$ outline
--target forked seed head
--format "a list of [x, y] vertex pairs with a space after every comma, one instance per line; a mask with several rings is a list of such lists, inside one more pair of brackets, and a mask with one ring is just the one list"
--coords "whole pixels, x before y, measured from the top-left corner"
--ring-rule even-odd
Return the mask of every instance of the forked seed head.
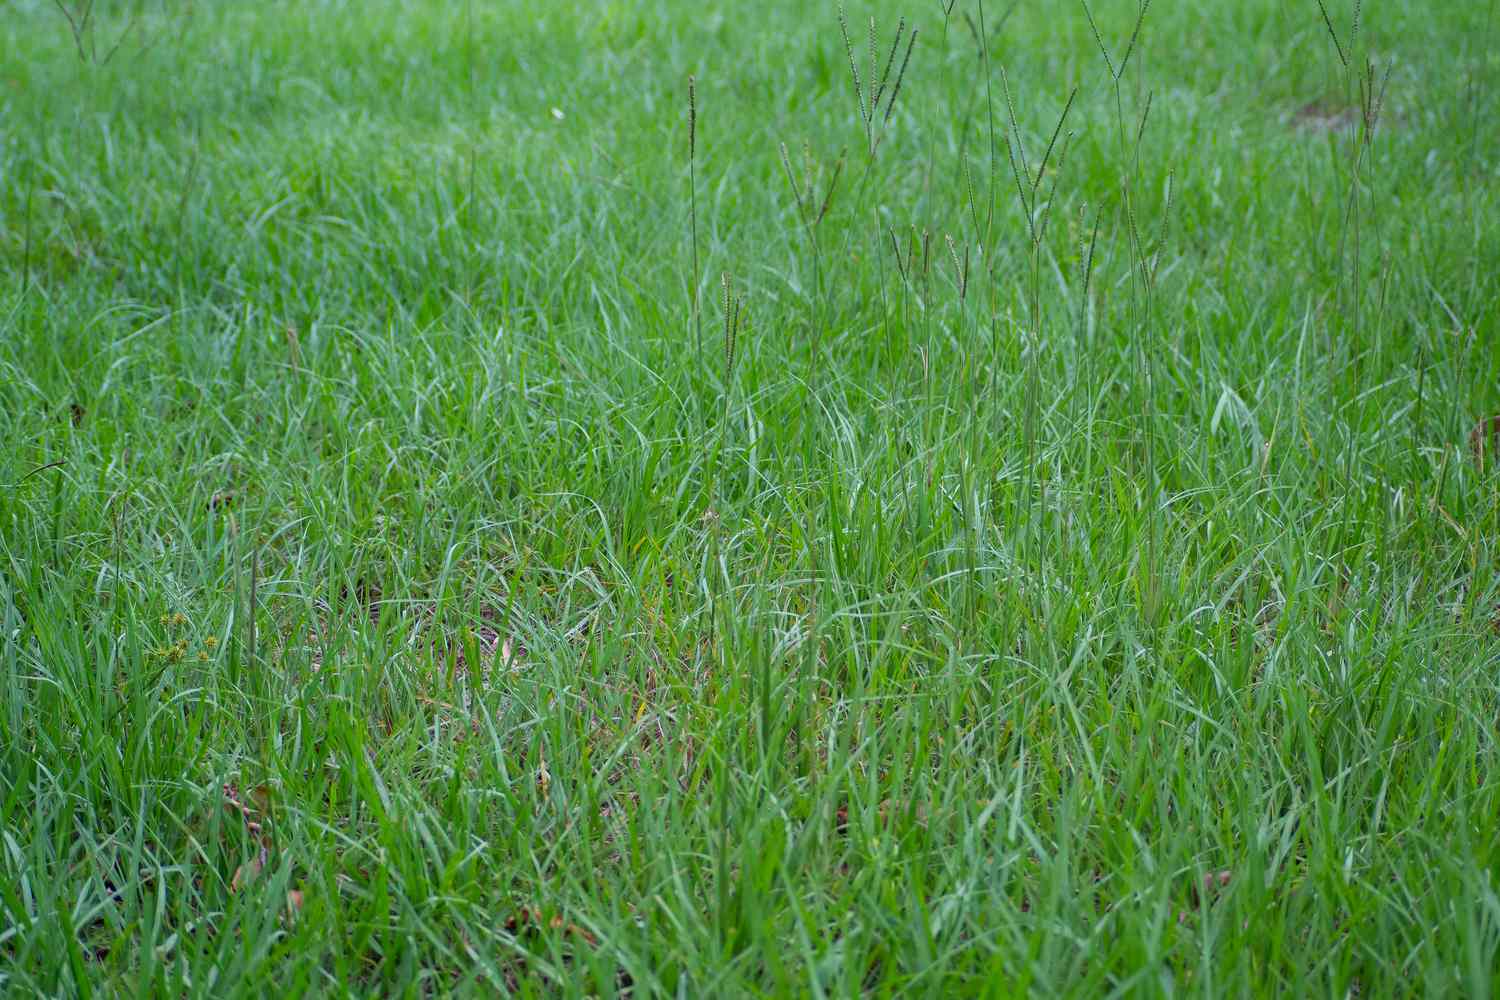
[[1022, 178], [1022, 169], [1017, 162], [1015, 145], [1008, 131], [1004, 137], [1008, 158], [1016, 185], [1019, 199], [1028, 225], [1028, 235], [1034, 244], [1036, 238], [1035, 227], [1031, 201], [1028, 197], [1026, 185]]
[[[895, 57], [905, 30], [905, 21], [903, 17], [898, 20], [898, 27], [883, 70], [878, 83], [875, 87], [872, 97], [872, 106], [875, 110], [879, 109], [882, 95], [889, 80]], [[873, 20], [872, 22], [872, 52], [873, 50]]]
[[857, 105], [861, 119], [868, 131], [870, 116], [866, 109], [861, 82], [856, 60], [848, 30], [847, 16], [841, 3], [838, 8], [838, 20], [849, 64], [856, 97]]
[[883, 123], [888, 124], [901, 89], [902, 83], [910, 61], [919, 30], [914, 28], [909, 38], [907, 48], [893, 88], [891, 96], [887, 105]]
[[1139, 38], [1140, 32], [1151, 0], [1142, 0], [1138, 12], [1138, 16], [1124, 55], [1121, 60], [1119, 70], [1116, 74], [1117, 78], [1123, 75]]
[[1107, 69], [1111, 77], [1118, 80], [1119, 76], [1091, 12], [1086, 0], [1080, 0], [1090, 27], [1099, 49], [1106, 62]]
[[1348, 65], [1348, 60], [1339, 39], [1323, 0], [1317, 0], [1326, 28], [1334, 45], [1341, 64], [1347, 69]]
[[1040, 184], [1057, 141], [1078, 93], [1076, 86], [1070, 92], [1067, 100], [1040, 164], [1033, 188], [1033, 193]]

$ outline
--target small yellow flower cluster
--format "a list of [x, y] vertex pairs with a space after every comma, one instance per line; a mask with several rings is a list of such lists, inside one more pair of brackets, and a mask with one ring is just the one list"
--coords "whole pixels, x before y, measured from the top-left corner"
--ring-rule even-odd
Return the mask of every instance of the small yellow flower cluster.
[[180, 662], [187, 653], [188, 643], [186, 639], [180, 639], [170, 645], [162, 647], [156, 650], [154, 655], [170, 663]]
[[[186, 657], [189, 651], [189, 641], [185, 638], [180, 638], [152, 651], [152, 656], [173, 664], [180, 662]], [[165, 630], [174, 631], [188, 625], [188, 618], [179, 611], [160, 615], [159, 623]], [[198, 662], [209, 662], [212, 654], [218, 647], [219, 639], [214, 634], [204, 637], [196, 658]]]

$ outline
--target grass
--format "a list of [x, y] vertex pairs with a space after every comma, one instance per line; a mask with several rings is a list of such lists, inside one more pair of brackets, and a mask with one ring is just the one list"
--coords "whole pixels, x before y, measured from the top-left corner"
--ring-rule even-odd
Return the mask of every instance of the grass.
[[[683, 3], [150, 3], [82, 7], [9, 0], [1, 31], [0, 141], [0, 987], [15, 995], [477, 994], [568, 995], [1492, 995], [1500, 985], [1499, 498], [1490, 457], [1470, 453], [1470, 427], [1500, 410], [1495, 4], [1313, 3], [1128, 4], [880, 3], [838, 8], [779, 0], [739, 10]], [[919, 35], [901, 85], [877, 90], [898, 25]]]

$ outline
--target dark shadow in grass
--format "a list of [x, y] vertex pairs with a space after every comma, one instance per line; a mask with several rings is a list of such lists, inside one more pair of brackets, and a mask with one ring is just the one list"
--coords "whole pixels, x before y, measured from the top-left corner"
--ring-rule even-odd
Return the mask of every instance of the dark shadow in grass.
[[[1347, 131], [1359, 127], [1363, 116], [1360, 107], [1338, 99], [1322, 98], [1304, 104], [1291, 113], [1287, 121], [1296, 129], [1307, 133], [1318, 134]], [[1400, 124], [1400, 119], [1391, 115], [1389, 111], [1382, 110], [1376, 117], [1375, 125], [1378, 129]]]

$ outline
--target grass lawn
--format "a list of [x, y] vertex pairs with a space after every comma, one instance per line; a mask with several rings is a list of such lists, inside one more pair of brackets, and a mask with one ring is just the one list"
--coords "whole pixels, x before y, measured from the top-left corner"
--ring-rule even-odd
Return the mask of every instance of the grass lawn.
[[1500, 16], [1493, 1], [1222, 0], [1193, 3], [848, 0], [846, 37], [833, 2], [249, 0], [0, 0], [0, 991], [19, 996], [563, 995], [712, 996], [1495, 995], [1500, 985], [1500, 440], [1470, 430], [1500, 409]]

